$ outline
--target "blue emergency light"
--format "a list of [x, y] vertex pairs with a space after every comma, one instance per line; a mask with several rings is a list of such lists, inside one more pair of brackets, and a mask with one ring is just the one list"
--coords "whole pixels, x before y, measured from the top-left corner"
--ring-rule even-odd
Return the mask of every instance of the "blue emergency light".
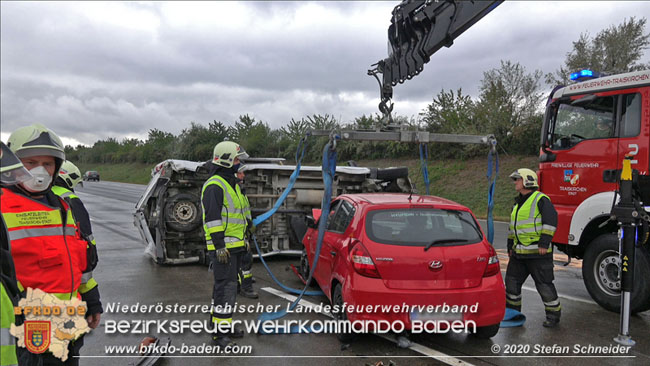
[[600, 73], [592, 71], [592, 70], [585, 69], [578, 72], [572, 73], [570, 75], [570, 80], [575, 81], [580, 81], [585, 79], [589, 79], [601, 77]]

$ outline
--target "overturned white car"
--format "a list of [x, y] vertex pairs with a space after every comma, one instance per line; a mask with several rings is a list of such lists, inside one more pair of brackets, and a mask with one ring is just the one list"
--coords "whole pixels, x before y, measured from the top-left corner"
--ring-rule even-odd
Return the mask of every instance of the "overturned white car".
[[[202, 185], [209, 177], [207, 169], [202, 166], [206, 163], [181, 160], [166, 160], [153, 167], [151, 180], [136, 206], [134, 221], [146, 246], [146, 251], [158, 264], [174, 264], [194, 262], [205, 263], [206, 258], [200, 198]], [[320, 166], [302, 166], [295, 185], [285, 201], [275, 214], [257, 227], [256, 236], [264, 256], [279, 254], [301, 255], [302, 247], [300, 243], [306, 231], [306, 215], [311, 215], [311, 208], [319, 208], [323, 194], [323, 184]], [[245, 189], [251, 205], [252, 216], [255, 217], [271, 209], [289, 183], [290, 176], [295, 169], [294, 165], [282, 165], [284, 159], [274, 158], [252, 158], [245, 161]], [[409, 192], [412, 187], [406, 167], [380, 169], [348, 166], [341, 166], [337, 168], [333, 188], [333, 196], [349, 193], [374, 192]]]

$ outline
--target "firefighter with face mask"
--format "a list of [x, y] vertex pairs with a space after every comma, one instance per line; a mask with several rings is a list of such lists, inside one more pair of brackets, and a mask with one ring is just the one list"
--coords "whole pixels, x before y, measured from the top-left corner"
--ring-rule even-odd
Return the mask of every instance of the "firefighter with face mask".
[[220, 346], [224, 347], [232, 343], [231, 337], [243, 337], [243, 330], [237, 328], [232, 325], [232, 307], [235, 303], [237, 291], [238, 271], [243, 255], [246, 251], [246, 245], [244, 239], [247, 222], [245, 212], [244, 198], [239, 186], [236, 181], [236, 174], [240, 165], [240, 159], [246, 159], [248, 156], [242, 147], [235, 142], [225, 141], [215, 145], [212, 161], [205, 166], [210, 170], [211, 177], [203, 184], [201, 198], [203, 213], [203, 226], [210, 265], [214, 278], [211, 319], [217, 330], [212, 339]]
[[529, 275], [533, 277], [537, 290], [541, 297], [545, 307], [546, 319], [543, 324], [544, 327], [556, 327], [560, 320], [561, 308], [556, 289], [553, 283], [553, 257], [551, 241], [557, 227], [558, 215], [548, 196], [538, 191], [539, 186], [536, 173], [529, 169], [522, 168], [517, 170], [510, 175], [519, 194], [516, 198], [511, 215], [510, 228], [508, 236], [508, 252], [510, 256], [505, 278], [506, 292], [506, 306], [521, 312], [522, 302], [521, 288], [523, 284]]
[[[19, 325], [23, 322], [16, 322], [16, 318], [14, 314], [13, 307], [18, 305], [20, 294], [17, 283], [14, 263], [11, 254], [11, 248], [9, 240], [9, 236], [4, 219], [0, 215], [0, 219], [2, 226], [0, 229], [0, 366], [18, 365], [16, 353], [16, 340], [10, 333], [11, 324]], [[10, 150], [4, 143], [0, 142], [1, 146], [0, 155], [0, 183], [2, 187], [8, 187], [27, 180], [31, 178], [31, 174], [25, 169], [20, 161]], [[3, 191], [0, 189], [0, 197]]]
[[244, 211], [247, 223], [246, 228], [246, 251], [243, 255], [238, 275], [240, 290], [237, 292], [242, 296], [253, 299], [257, 299], [259, 296], [253, 287], [253, 278], [252, 271], [253, 257], [251, 247], [252, 236], [255, 231], [255, 227], [252, 221], [251, 209], [249, 201], [245, 191], [244, 184], [245, 175], [244, 170], [244, 165], [242, 165], [237, 173], [237, 183], [239, 184], [242, 194], [244, 202]]
[[[84, 295], [80, 295], [83, 273], [87, 267], [87, 243], [81, 236], [79, 226], [75, 221], [69, 205], [50, 190], [65, 158], [62, 142], [56, 134], [42, 125], [36, 124], [18, 129], [10, 135], [7, 145], [34, 177], [15, 186], [2, 188], [1, 212], [8, 229], [12, 255], [14, 259], [19, 290], [23, 291], [28, 288], [37, 288], [65, 301], [79, 296], [90, 304], [99, 302], [99, 293], [96, 287]], [[77, 365], [79, 360], [76, 356], [83, 343], [83, 337], [70, 342], [68, 358], [65, 363], [48, 352], [40, 354], [33, 354], [21, 347], [17, 351], [20, 364]], [[100, 314], [87, 314], [90, 324], [99, 324]]]

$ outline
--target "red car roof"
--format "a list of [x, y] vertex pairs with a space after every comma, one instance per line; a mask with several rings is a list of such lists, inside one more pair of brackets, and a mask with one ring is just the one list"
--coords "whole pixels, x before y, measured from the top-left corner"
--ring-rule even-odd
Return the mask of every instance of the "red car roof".
[[466, 207], [450, 200], [435, 196], [429, 196], [412, 194], [410, 202], [408, 198], [410, 195], [406, 193], [364, 193], [360, 194], [345, 194], [338, 197], [345, 197], [354, 202], [360, 204], [385, 205], [406, 205], [443, 206], [449, 208], [468, 210]]

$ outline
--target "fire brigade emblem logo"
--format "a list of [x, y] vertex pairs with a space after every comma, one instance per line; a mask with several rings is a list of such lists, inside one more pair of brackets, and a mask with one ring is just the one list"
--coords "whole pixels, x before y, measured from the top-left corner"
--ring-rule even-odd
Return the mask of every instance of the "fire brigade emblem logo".
[[579, 181], [579, 175], [577, 174], [573, 175], [572, 174], [570, 181], [571, 185], [574, 186], [578, 185]]
[[31, 353], [38, 354], [43, 353], [50, 347], [50, 341], [51, 325], [50, 321], [25, 321], [24, 326], [27, 334], [25, 342], [25, 346]]

